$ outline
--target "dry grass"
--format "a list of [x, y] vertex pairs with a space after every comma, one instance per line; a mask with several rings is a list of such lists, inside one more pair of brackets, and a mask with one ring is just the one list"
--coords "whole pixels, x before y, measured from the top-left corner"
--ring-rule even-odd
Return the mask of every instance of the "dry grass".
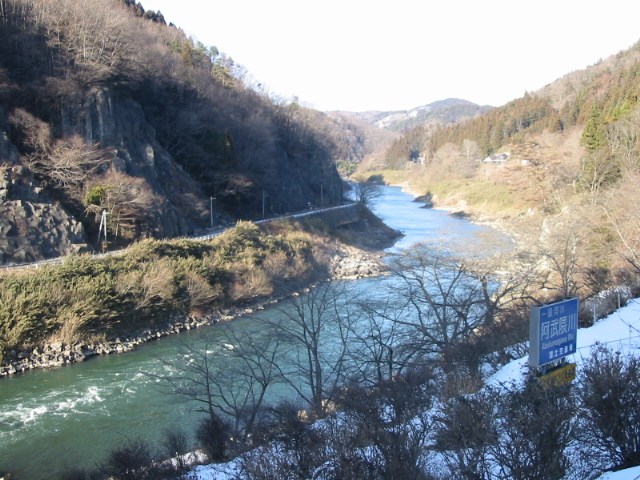
[[308, 233], [297, 230], [301, 225], [279, 225], [277, 235], [268, 235], [252, 224], [243, 221], [235, 228], [209, 242], [183, 240], [167, 241], [148, 240], [141, 242], [122, 255], [97, 259], [86, 256], [73, 257], [59, 265], [48, 265], [39, 269], [13, 272], [0, 276], [0, 348], [30, 346], [50, 339], [68, 343], [97, 336], [108, 337], [165, 322], [169, 314], [202, 314], [215, 308], [248, 302], [306, 282], [318, 269], [317, 261], [324, 257], [313, 250], [322, 249], [322, 242], [314, 242]]

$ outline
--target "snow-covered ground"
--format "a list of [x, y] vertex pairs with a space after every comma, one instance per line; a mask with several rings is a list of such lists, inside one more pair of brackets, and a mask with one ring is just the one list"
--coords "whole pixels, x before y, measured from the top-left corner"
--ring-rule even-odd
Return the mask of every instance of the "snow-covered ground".
[[[579, 329], [577, 339], [577, 352], [567, 360], [577, 363], [579, 368], [583, 361], [589, 357], [593, 346], [606, 344], [610, 348], [628, 354], [632, 354], [640, 348], [640, 299], [634, 299], [608, 317], [599, 321], [591, 327]], [[520, 384], [523, 380], [527, 372], [528, 356], [513, 361], [505, 366], [489, 378], [487, 384], [498, 385]], [[192, 472], [197, 480], [231, 480], [238, 472], [240, 463], [236, 460], [225, 464], [212, 465], [199, 467]], [[598, 480], [640, 480], [640, 466], [620, 471], [608, 473], [601, 476]]]
[[636, 480], [640, 479], [640, 467], [635, 467], [627, 469], [620, 471], [607, 473], [598, 478], [600, 480]]
[[[608, 317], [599, 321], [591, 327], [579, 329], [577, 339], [577, 352], [572, 356], [568, 356], [568, 360], [577, 363], [578, 368], [584, 359], [590, 356], [592, 347], [597, 344], [605, 345], [609, 348], [627, 353], [631, 353], [640, 346], [640, 299], [633, 299], [625, 306], [615, 312]], [[528, 355], [508, 364], [488, 379], [487, 383], [492, 385], [518, 383], [523, 380], [527, 370]]]
[[[575, 362], [579, 368], [583, 361], [588, 358], [594, 345], [606, 345], [608, 348], [628, 354], [634, 354], [640, 347], [640, 299], [635, 299], [628, 302], [628, 304], [604, 319], [598, 321], [592, 327], [579, 329], [577, 337], [577, 353], [567, 359]], [[488, 379], [487, 384], [498, 385], [521, 384], [527, 371], [528, 356], [515, 360], [505, 366]], [[629, 469], [604, 474], [597, 480], [640, 480], [640, 467], [634, 467]]]

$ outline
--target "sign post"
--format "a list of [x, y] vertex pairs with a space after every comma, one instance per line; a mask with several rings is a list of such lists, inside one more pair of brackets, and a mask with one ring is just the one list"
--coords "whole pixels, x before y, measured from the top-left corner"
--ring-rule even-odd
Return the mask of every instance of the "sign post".
[[533, 367], [539, 367], [558, 360], [568, 355], [576, 353], [576, 347], [578, 320], [578, 298], [572, 298], [563, 301], [532, 307], [530, 319], [530, 342], [529, 365]]
[[[566, 365], [566, 357], [575, 353], [577, 344], [578, 312], [578, 298], [570, 298], [558, 302], [532, 307], [530, 317], [530, 335], [529, 366], [536, 368], [541, 368], [544, 374], [541, 378], [544, 382], [547, 377], [553, 377], [550, 383], [570, 383], [575, 376], [575, 364]], [[554, 370], [564, 370], [562, 375], [554, 374]], [[554, 369], [548, 370], [549, 364], [554, 364]]]

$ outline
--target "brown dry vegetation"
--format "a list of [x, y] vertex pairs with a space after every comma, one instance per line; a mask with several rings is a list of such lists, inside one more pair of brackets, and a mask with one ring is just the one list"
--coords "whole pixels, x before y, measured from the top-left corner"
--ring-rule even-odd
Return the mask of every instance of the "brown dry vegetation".
[[[216, 197], [214, 207], [220, 216], [255, 219], [264, 209], [270, 214], [299, 210], [309, 205], [336, 204], [342, 199], [342, 186], [332, 158], [352, 159], [354, 154], [338, 138], [347, 128], [321, 113], [281, 99], [272, 99], [249, 83], [245, 70], [215, 48], [195, 42], [154, 12], [145, 12], [139, 4], [125, 0], [15, 0], [1, 3], [0, 32], [4, 40], [0, 46], [0, 127], [16, 150], [15, 161], [25, 167], [45, 193], [83, 223], [91, 238], [97, 237], [97, 224], [103, 209], [110, 213], [108, 226], [112, 239], [127, 243], [141, 238], [181, 234], [209, 224], [209, 197]], [[170, 209], [177, 209], [173, 228], [167, 225]]]
[[[549, 296], [558, 292], [576, 294], [585, 298], [624, 282], [633, 290], [637, 281], [632, 279], [640, 272], [638, 258], [640, 232], [637, 219], [640, 215], [635, 201], [640, 165], [640, 42], [631, 48], [581, 71], [574, 72], [536, 92], [528, 94], [484, 115], [456, 125], [435, 130], [417, 129], [395, 142], [395, 150], [388, 150], [385, 168], [402, 167], [395, 170], [361, 170], [360, 176], [382, 175], [388, 183], [407, 182], [416, 194], [430, 193], [437, 206], [472, 214], [476, 219], [494, 222], [513, 235], [528, 254], [528, 261], [538, 265], [539, 273], [546, 278]], [[421, 162], [410, 162], [401, 153], [419, 147]], [[485, 162], [486, 157], [498, 154], [510, 154], [503, 162]]]
[[273, 295], [283, 295], [310, 281], [328, 276], [327, 250], [329, 239], [308, 234], [295, 225], [281, 225], [277, 234], [269, 236], [253, 224], [241, 222], [233, 229], [207, 242], [184, 240], [163, 241], [145, 240], [134, 245], [125, 254], [97, 259], [87, 256], [68, 258], [63, 264], [44, 266], [37, 270], [23, 270], [0, 276], [0, 346], [14, 348], [34, 345], [46, 341], [62, 341], [66, 343], [98, 337], [109, 337], [165, 323], [171, 316], [197, 316], [252, 302]]

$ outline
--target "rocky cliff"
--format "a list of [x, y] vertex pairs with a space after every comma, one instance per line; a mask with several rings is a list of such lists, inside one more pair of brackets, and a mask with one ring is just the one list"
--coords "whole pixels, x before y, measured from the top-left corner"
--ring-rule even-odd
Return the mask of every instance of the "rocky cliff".
[[[145, 192], [145, 210], [136, 223], [135, 236], [163, 238], [190, 234], [204, 223], [205, 204], [197, 184], [178, 166], [157, 140], [154, 129], [147, 123], [140, 105], [130, 99], [119, 99], [110, 88], [100, 87], [71, 97], [61, 106], [59, 120], [52, 124], [62, 138], [79, 136], [89, 145], [99, 145], [106, 161], [99, 168], [112, 175], [120, 173], [123, 179], [137, 179], [136, 190]], [[33, 174], [10, 139], [10, 126], [4, 111], [0, 110], [0, 174], [0, 264], [25, 263], [91, 250], [98, 247], [98, 215], [91, 215], [79, 200], [68, 195], [65, 189], [51, 189], [47, 182]]]
[[81, 223], [77, 221], [61, 206], [52, 201], [39, 184], [30, 174], [28, 170], [18, 164], [19, 156], [17, 149], [9, 140], [8, 127], [4, 110], [0, 106], [0, 264], [15, 263], [25, 263], [51, 257], [55, 257], [81, 251], [87, 248], [86, 233]]
[[79, 134], [87, 144], [97, 144], [107, 151], [109, 162], [104, 168], [136, 178], [144, 178], [145, 187], [149, 188], [152, 200], [145, 215], [146, 224], [139, 227], [139, 235], [160, 238], [191, 234], [198, 225], [204, 225], [203, 218], [207, 206], [202, 199], [203, 195], [195, 181], [189, 177], [160, 143], [152, 126], [148, 123], [140, 105], [131, 98], [118, 96], [112, 89], [105, 87], [96, 87], [81, 95], [74, 96], [61, 108], [59, 128], [63, 138]]
[[107, 247], [102, 222], [106, 218], [109, 248], [119, 248], [145, 237], [162, 238], [188, 235], [198, 230], [243, 219], [253, 219], [314, 207], [340, 204], [343, 188], [334, 163], [336, 148], [332, 125], [324, 115], [297, 105], [278, 102], [256, 92], [234, 76], [234, 64], [212, 47], [197, 45], [178, 28], [131, 10], [129, 2], [58, 0], [25, 0], [2, 3], [0, 14], [0, 138], [0, 264], [29, 262], [89, 249], [101, 250]]

